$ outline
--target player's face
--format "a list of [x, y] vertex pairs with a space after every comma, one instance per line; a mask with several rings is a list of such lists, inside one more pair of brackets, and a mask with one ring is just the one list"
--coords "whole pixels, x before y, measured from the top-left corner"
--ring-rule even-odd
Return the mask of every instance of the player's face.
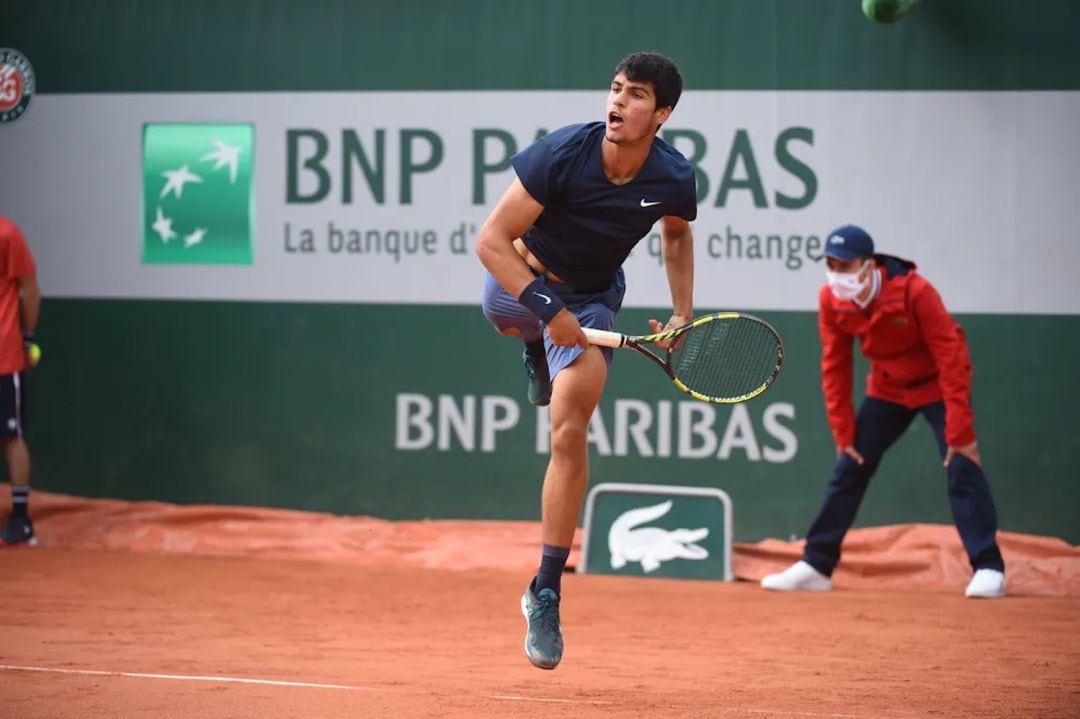
[[651, 82], [637, 82], [628, 80], [621, 71], [612, 81], [606, 105], [606, 139], [616, 144], [629, 144], [647, 138], [651, 139], [656, 130], [670, 115], [671, 107], [657, 108], [654, 86]]

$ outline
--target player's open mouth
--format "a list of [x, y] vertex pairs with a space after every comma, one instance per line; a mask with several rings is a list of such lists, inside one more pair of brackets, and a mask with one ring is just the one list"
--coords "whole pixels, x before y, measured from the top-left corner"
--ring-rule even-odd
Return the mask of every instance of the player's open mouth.
[[622, 117], [618, 114], [614, 112], [610, 112], [608, 116], [608, 127], [613, 129], [619, 127], [623, 122]]

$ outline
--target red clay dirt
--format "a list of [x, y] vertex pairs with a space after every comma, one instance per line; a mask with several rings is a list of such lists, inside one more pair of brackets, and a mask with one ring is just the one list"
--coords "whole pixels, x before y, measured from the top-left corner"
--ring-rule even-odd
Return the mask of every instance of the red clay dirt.
[[[526, 575], [503, 570], [460, 571], [111, 551], [42, 549], [0, 553], [5, 606], [0, 618], [0, 688], [5, 716], [65, 719], [98, 717], [144, 719], [255, 717], [532, 717], [835, 717], [856, 719], [926, 717], [1076, 717], [1080, 701], [1080, 604], [1073, 598], [1025, 597], [979, 602], [951, 593], [840, 590], [825, 594], [769, 594], [750, 584], [584, 576], [567, 576], [564, 589], [565, 660], [553, 673], [533, 669], [524, 658], [518, 601]], [[28, 668], [220, 678], [212, 680], [37, 672]], [[239, 684], [225, 678], [345, 685], [355, 689]]]
[[[853, 546], [850, 571], [828, 594], [769, 594], [748, 581], [730, 583], [567, 575], [564, 585], [565, 660], [553, 673], [534, 669], [523, 656], [519, 597], [535, 561], [537, 529], [532, 523], [371, 523], [363, 531], [346, 518], [257, 510], [101, 502], [34, 494], [35, 521], [44, 547], [0, 551], [0, 702], [4, 716], [38, 718], [415, 717], [830, 717], [839, 719], [1080, 716], [1080, 599], [1075, 592], [1077, 549], [1063, 543], [1030, 567], [1050, 566], [1059, 579], [1000, 600], [967, 600], [949, 572], [929, 571], [924, 556], [905, 571], [919, 580], [907, 588], [891, 585], [905, 570], [890, 566], [885, 555]], [[783, 567], [797, 549], [796, 544], [744, 544], [737, 554], [755, 571]], [[870, 546], [901, 548], [925, 527], [870, 529]], [[1012, 569], [1027, 555], [1002, 543]], [[927, 571], [947, 578], [936, 586], [927, 584]]]

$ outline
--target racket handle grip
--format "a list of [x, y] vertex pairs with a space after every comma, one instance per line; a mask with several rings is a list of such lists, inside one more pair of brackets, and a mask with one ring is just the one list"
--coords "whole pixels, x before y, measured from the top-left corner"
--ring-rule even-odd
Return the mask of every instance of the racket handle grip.
[[584, 333], [591, 344], [605, 347], [618, 348], [624, 346], [627, 339], [625, 335], [617, 332], [600, 330], [591, 328], [582, 328]]

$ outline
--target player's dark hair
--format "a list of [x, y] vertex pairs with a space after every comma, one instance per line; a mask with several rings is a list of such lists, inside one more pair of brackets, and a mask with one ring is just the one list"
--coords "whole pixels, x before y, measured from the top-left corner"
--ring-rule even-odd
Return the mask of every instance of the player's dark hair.
[[650, 82], [654, 85], [657, 107], [669, 107], [674, 108], [680, 98], [683, 87], [683, 80], [677, 65], [667, 56], [653, 52], [637, 52], [626, 56], [620, 61], [615, 70], [615, 74], [624, 73], [627, 79], [636, 82]]

